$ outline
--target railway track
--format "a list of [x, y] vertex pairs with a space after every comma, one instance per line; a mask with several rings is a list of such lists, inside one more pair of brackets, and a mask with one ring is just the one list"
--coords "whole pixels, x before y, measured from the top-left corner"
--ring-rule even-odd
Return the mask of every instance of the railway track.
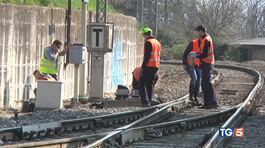
[[[241, 103], [232, 107], [233, 106], [227, 106], [223, 108], [207, 110], [201, 109], [192, 109], [185, 111], [189, 116], [180, 117], [181, 114], [172, 113], [174, 114], [168, 117], [172, 120], [164, 122], [150, 125], [139, 126], [134, 128], [127, 128], [122, 131], [109, 134], [109, 135], [87, 146], [88, 147], [140, 147], [138, 148], [148, 147], [152, 148], [157, 147], [214, 147], [221, 146], [226, 139], [218, 136], [218, 128], [221, 127], [223, 128], [234, 127], [244, 119], [255, 103], [255, 99], [254, 97], [262, 87], [263, 83], [263, 79], [260, 73], [254, 70], [242, 67], [229, 66], [225, 65], [218, 65], [219, 68], [231, 69], [241, 71], [253, 76], [252, 82], [245, 80], [233, 83], [231, 80], [236, 78], [231, 77], [220, 85], [228, 85], [234, 89], [220, 89], [224, 96], [232, 94], [242, 98], [238, 99]], [[247, 90], [248, 93], [243, 93]], [[227, 84], [227, 81], [231, 84]]]
[[85, 130], [90, 133], [95, 134], [110, 131], [114, 129], [118, 126], [124, 125], [134, 121], [153, 112], [158, 108], [162, 107], [164, 105], [158, 105], [152, 107], [146, 108], [136, 111], [131, 111], [119, 113], [115, 113], [106, 115], [84, 118], [68, 120], [65, 120], [57, 122], [52, 122], [40, 124], [30, 125], [25, 126], [8, 128], [0, 129], [0, 138], [2, 142], [7, 143], [13, 143], [30, 140], [40, 139], [46, 137], [57, 137], [62, 135], [66, 136], [70, 136], [75, 133]]
[[[173, 101], [136, 111], [130, 112], [105, 115], [97, 117], [69, 120], [47, 124], [34, 126], [10, 128], [8, 129], [0, 129], [0, 137], [4, 143], [3, 147], [21, 147], [60, 146], [78, 147], [79, 146], [88, 145], [88, 147], [121, 147], [127, 143], [127, 147], [133, 141], [146, 138], [155, 139], [149, 137], [159, 137], [160, 139], [173, 131], [177, 133], [193, 129], [196, 127], [203, 127], [217, 122], [219, 127], [220, 122], [225, 122], [232, 114], [236, 112], [239, 106], [227, 109], [212, 110], [212, 113], [204, 116], [195, 117], [204, 111], [194, 108], [190, 108], [187, 105], [188, 94], [177, 101]], [[249, 69], [244, 71], [249, 72], [257, 77], [258, 73]], [[208, 131], [209, 127], [207, 126], [205, 130], [201, 129], [204, 136]], [[214, 134], [216, 126], [215, 124], [211, 129], [211, 134]], [[180, 125], [180, 127], [173, 130], [167, 127], [175, 127], [175, 125]], [[213, 80], [216, 82], [220, 80], [220, 75], [219, 75]], [[195, 113], [193, 117], [189, 112]], [[165, 130], [166, 131], [161, 130], [161, 125]], [[191, 116], [186, 116], [185, 113], [187, 113]], [[259, 81], [256, 81], [255, 85], [257, 85]], [[157, 148], [160, 143], [156, 143]], [[177, 64], [175, 63], [166, 63], [169, 64]], [[199, 123], [196, 125], [192, 122]], [[241, 70], [244, 68], [240, 68], [237, 70]], [[210, 134], [206, 134], [209, 138]], [[148, 142], [144, 145], [148, 146]], [[134, 143], [140, 145], [142, 143]], [[225, 65], [223, 68], [227, 68]], [[190, 126], [189, 123], [193, 123]]]
[[[175, 101], [168, 102], [147, 108], [142, 109], [137, 111], [133, 111], [118, 113], [86, 118], [77, 119], [58, 121], [60, 122], [52, 122], [40, 124], [30, 125], [17, 127], [7, 128], [0, 129], [0, 146], [9, 147], [27, 147], [35, 145], [37, 142], [37, 145], [45, 145], [48, 143], [47, 140], [56, 139], [54, 143], [75, 143], [75, 141], [83, 141], [79, 139], [85, 139], [83, 143], [88, 143], [92, 140], [93, 141], [106, 135], [111, 131], [115, 130], [115, 128], [120, 127], [127, 124], [146, 116], [166, 106], [171, 103], [176, 103], [179, 109], [186, 108], [186, 99], [188, 98], [188, 94], [179, 100]], [[166, 111], [167, 107], [162, 109]], [[76, 137], [74, 138], [67, 138], [69, 137]], [[34, 143], [28, 143], [32, 141]], [[218, 76], [216, 79], [220, 78]]]
[[217, 70], [223, 75], [221, 80], [219, 84], [215, 88], [216, 93], [221, 103], [221, 107], [217, 109], [207, 109], [207, 110], [196, 107], [180, 112], [175, 112], [167, 121], [163, 121], [163, 123], [145, 127], [138, 127], [129, 132], [143, 130], [146, 136], [138, 138], [145, 139], [132, 143], [125, 147], [134, 148], [142, 148], [171, 147], [177, 148], [188, 147], [192, 148], [197, 147], [203, 147], [207, 141], [219, 128], [236, 110], [240, 103], [245, 100], [250, 92], [254, 86], [254, 80], [253, 76], [244, 72], [241, 72], [220, 68]]
[[[123, 128], [132, 127], [138, 124], [141, 125], [143, 121], [146, 123], [151, 123], [156, 119], [161, 117], [156, 113], [159, 112], [161, 116], [161, 114], [166, 115], [168, 114], [168, 109], [171, 107], [167, 105], [174, 103], [174, 107], [181, 109], [185, 108], [187, 104], [187, 100], [188, 96], [187, 95], [179, 99], [179, 101], [174, 101], [147, 108], [137, 111], [100, 116], [84, 119], [78, 119], [65, 121], [61, 121], [59, 125], [58, 122], [52, 123], [48, 123], [51, 125], [44, 124], [47, 128], [42, 131], [39, 129], [44, 129], [38, 125], [37, 129], [32, 128], [35, 126], [27, 126], [28, 132], [22, 131], [26, 127], [5, 129], [2, 133], [3, 135], [18, 138], [22, 138], [18, 140], [14, 139], [6, 140], [5, 138], [6, 144], [2, 147], [35, 147], [49, 145], [58, 146], [66, 145], [71, 147], [75, 147], [86, 144], [90, 143], [107, 135], [114, 133], [109, 131], [115, 131], [124, 130], [121, 128], [116, 128], [122, 126]], [[22, 132], [25, 136], [18, 137]], [[12, 136], [8, 135], [8, 130], [10, 132]], [[52, 125], [54, 127], [53, 130], [51, 129]]]

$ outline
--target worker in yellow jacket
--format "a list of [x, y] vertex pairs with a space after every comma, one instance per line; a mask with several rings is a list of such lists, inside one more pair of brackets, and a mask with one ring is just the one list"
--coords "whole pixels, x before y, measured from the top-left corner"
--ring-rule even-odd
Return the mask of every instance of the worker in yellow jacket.
[[62, 42], [58, 40], [56, 40], [48, 47], [44, 48], [42, 55], [40, 67], [40, 72], [44, 74], [48, 74], [52, 76], [53, 78], [57, 80], [57, 76], [58, 72], [57, 65], [58, 56], [64, 56], [69, 50], [69, 46], [65, 46], [64, 50], [61, 51], [60, 49], [62, 44]]

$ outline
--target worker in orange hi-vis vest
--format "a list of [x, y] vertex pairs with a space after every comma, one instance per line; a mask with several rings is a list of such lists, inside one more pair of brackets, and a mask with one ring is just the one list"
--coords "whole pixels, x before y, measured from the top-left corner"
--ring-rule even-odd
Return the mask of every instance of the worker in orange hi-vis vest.
[[182, 63], [185, 70], [187, 71], [191, 78], [189, 88], [189, 98], [192, 104], [195, 105], [201, 105], [198, 100], [197, 98], [200, 87], [201, 81], [201, 70], [200, 66], [201, 64], [200, 59], [199, 59], [196, 57], [199, 53], [200, 55], [199, 40], [197, 39], [193, 39], [195, 40], [191, 41], [184, 52], [183, 57]]
[[153, 31], [149, 28], [147, 27], [143, 29], [143, 34], [145, 38], [144, 51], [144, 57], [143, 62], [141, 68], [141, 72], [139, 84], [139, 91], [141, 99], [143, 106], [151, 106], [151, 104], [153, 97], [153, 83], [154, 79], [159, 67], [160, 67], [161, 47], [161, 45], [159, 41], [155, 39], [153, 35], [152, 34]]
[[202, 79], [201, 84], [202, 90], [204, 97], [204, 106], [203, 104], [202, 108], [210, 109], [208, 108], [215, 108], [219, 106], [214, 89], [213, 85], [211, 82], [213, 69], [215, 60], [214, 55], [214, 47], [212, 39], [209, 34], [206, 33], [206, 30], [204, 26], [200, 25], [195, 30], [198, 36], [199, 40], [199, 44], [201, 52], [201, 53], [196, 57], [200, 59], [202, 72]]

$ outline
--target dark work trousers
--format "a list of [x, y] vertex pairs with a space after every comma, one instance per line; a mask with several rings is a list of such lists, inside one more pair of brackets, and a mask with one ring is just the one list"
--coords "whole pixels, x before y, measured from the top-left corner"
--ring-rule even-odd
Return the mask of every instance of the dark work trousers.
[[202, 81], [201, 84], [203, 95], [204, 93], [204, 106], [211, 105], [216, 105], [217, 103], [216, 93], [215, 95], [213, 84], [211, 82], [211, 75], [213, 71], [213, 65], [211, 64], [207, 64], [203, 63], [201, 66], [202, 72], [202, 79], [201, 77]]
[[134, 90], [138, 90], [139, 84], [139, 83], [135, 78], [133, 75], [132, 87]]
[[139, 86], [139, 91], [142, 103], [145, 104], [151, 104], [152, 99], [153, 95], [153, 84], [155, 77], [156, 74], [158, 70], [158, 68], [154, 67], [146, 67], [144, 68], [143, 69], [142, 76], [140, 77]]
[[191, 66], [190, 65], [187, 69], [189, 74], [191, 78], [189, 89], [190, 98], [191, 97], [197, 98], [201, 83], [201, 69], [197, 67]]

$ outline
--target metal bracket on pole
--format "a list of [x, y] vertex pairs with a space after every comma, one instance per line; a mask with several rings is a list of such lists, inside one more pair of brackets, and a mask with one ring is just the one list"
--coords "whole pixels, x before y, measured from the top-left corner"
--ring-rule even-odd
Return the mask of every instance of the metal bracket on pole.
[[103, 22], [107, 22], [107, 14], [108, 0], [97, 0], [96, 3], [96, 22], [98, 23]]

